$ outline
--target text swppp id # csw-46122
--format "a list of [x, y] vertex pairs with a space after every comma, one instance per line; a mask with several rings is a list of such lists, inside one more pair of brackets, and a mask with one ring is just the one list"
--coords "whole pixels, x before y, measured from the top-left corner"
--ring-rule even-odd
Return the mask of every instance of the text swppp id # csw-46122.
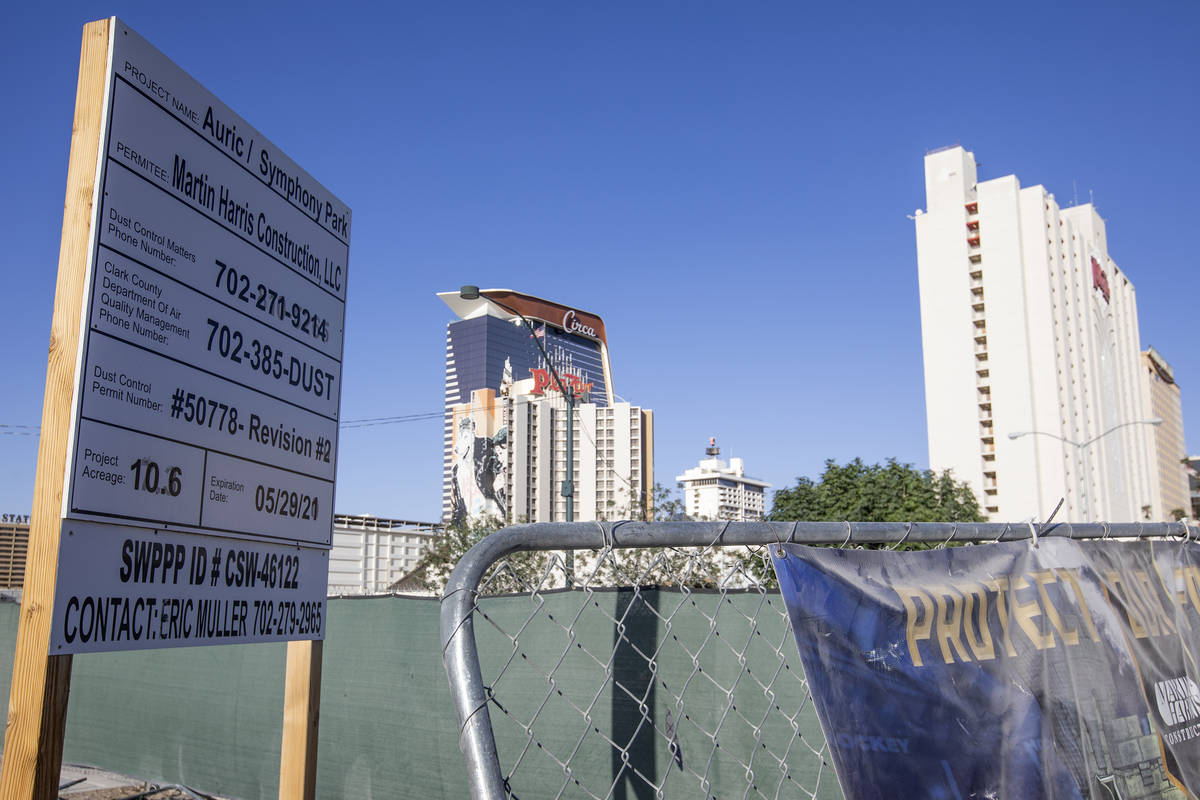
[[323, 638], [328, 565], [327, 550], [114, 525], [66, 520], [62, 533], [72, 556], [60, 566], [51, 653], [111, 651], [202, 644], [224, 644]]
[[321, 637], [334, 497], [350, 221], [349, 209], [239, 116], [124, 24], [114, 19], [87, 283], [55, 602], [52, 653]]

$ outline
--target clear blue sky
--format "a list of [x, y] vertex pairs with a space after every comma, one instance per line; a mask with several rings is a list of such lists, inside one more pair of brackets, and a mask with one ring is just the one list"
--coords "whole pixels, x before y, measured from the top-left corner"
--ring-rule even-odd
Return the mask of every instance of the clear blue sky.
[[[1200, 357], [1193, 321], [1200, 289], [1197, 253], [1200, 5], [1147, 3], [1130, 10], [1095, 4], [1008, 3], [1001, 12], [971, 5], [744, 3], [479, 3], [322, 4], [57, 2], [10, 9], [3, 63], [0, 219], [6, 286], [0, 318], [5, 380], [0, 425], [39, 425], [81, 29], [88, 20], [117, 14], [274, 141], [354, 209], [341, 418], [345, 419], [437, 412], [442, 408], [446, 308], [433, 294], [469, 283], [533, 293], [602, 314], [607, 324], [617, 393], [656, 412], [656, 478], [665, 484], [700, 457], [709, 436], [777, 488], [819, 473], [825, 458], [927, 462], [913, 210], [924, 206], [922, 159], [927, 149], [960, 142], [978, 156], [982, 180], [1015, 173], [1024, 185], [1044, 184], [1064, 204], [1093, 196], [1108, 225], [1110, 254], [1137, 286], [1142, 346], [1153, 345], [1171, 362], [1181, 385], [1190, 452], [1200, 451]], [[337, 511], [434, 520], [440, 513], [441, 419], [344, 431], [340, 453]], [[26, 513], [31, 507], [37, 439], [0, 428], [0, 511]]]

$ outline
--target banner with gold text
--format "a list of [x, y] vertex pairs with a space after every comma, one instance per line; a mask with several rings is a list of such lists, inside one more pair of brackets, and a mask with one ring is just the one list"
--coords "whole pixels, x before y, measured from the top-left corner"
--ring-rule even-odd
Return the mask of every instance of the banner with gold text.
[[877, 798], [889, 786], [900, 796], [955, 799], [979, 797], [1108, 800], [1112, 798], [1195, 798], [1200, 786], [1200, 545], [1181, 541], [1084, 542], [1044, 537], [1037, 546], [1020, 542], [908, 552], [827, 549], [788, 545], [772, 546], [774, 561], [814, 700], [846, 798]]

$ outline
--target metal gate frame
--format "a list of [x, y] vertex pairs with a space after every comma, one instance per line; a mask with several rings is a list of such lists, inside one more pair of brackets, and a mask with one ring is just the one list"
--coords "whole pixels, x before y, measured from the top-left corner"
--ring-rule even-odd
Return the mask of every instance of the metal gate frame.
[[782, 543], [836, 546], [974, 543], [1005, 542], [1050, 536], [1077, 539], [1126, 538], [1200, 538], [1200, 530], [1185, 523], [1058, 523], [1040, 528], [1031, 523], [703, 522], [618, 522], [539, 523], [510, 526], [485, 537], [460, 560], [449, 577], [440, 605], [442, 655], [459, 724], [459, 746], [464, 756], [473, 800], [502, 800], [508, 796], [488, 708], [488, 693], [482, 677], [473, 623], [480, 582], [490, 566], [510, 554], [525, 551], [683, 547], [761, 546]]

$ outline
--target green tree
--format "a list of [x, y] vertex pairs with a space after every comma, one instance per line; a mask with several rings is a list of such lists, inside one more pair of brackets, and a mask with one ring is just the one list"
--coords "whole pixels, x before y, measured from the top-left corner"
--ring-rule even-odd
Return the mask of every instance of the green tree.
[[[918, 471], [912, 465], [889, 458], [884, 464], [867, 465], [858, 457], [842, 466], [829, 458], [818, 482], [806, 477], [798, 477], [795, 486], [777, 491], [768, 518], [773, 521], [932, 522], [983, 522], [976, 496], [966, 483], [955, 481], [949, 469], [939, 474], [930, 470]], [[773, 570], [762, 552], [755, 552], [745, 563], [745, 569], [765, 587], [777, 586]], [[905, 550], [928, 549], [929, 544], [912, 543], [901, 546]]]
[[[454, 567], [471, 548], [485, 537], [501, 529], [505, 525], [497, 518], [487, 518], [460, 525], [451, 525], [431, 541], [414, 571], [418, 581], [426, 590], [441, 594]], [[544, 551], [513, 553], [491, 567], [481, 582], [481, 593], [496, 594], [526, 592], [546, 581], [545, 574], [551, 563], [551, 554]]]
[[[641, 585], [711, 587], [716, 585], [721, 567], [713, 550], [707, 547], [618, 549], [605, 553], [598, 550], [576, 551], [574, 580], [576, 585], [605, 586]], [[532, 551], [512, 554], [491, 567], [481, 583], [482, 594], [521, 593], [535, 589], [561, 588], [565, 582], [563, 551]], [[450, 526], [430, 544], [414, 572], [414, 577], [426, 590], [441, 594], [454, 567], [476, 543], [505, 526], [499, 519], [485, 519], [466, 525]], [[626, 507], [613, 507], [606, 516], [610, 520], [663, 521], [685, 521], [684, 504], [672, 490], [656, 483], [648, 505], [636, 502]]]
[[949, 470], [937, 473], [931, 470], [918, 471], [912, 465], [889, 458], [884, 464], [866, 465], [859, 457], [843, 465], [828, 459], [819, 481], [815, 482], [807, 477], [799, 477], [795, 486], [779, 490], [774, 497], [770, 518], [774, 521], [952, 522], [984, 521], [976, 497], [967, 484], [955, 480]]
[[[588, 563], [595, 565], [595, 578], [591, 581], [592, 585], [613, 586], [644, 585], [669, 586], [687, 586], [693, 588], [711, 588], [717, 585], [722, 568], [713, 549], [708, 547], [684, 547], [680, 548], [655, 548], [615, 549], [606, 555], [596, 550], [590, 551]], [[683, 500], [670, 489], [656, 482], [648, 505], [622, 509], [620, 514], [609, 518], [654, 522], [689, 521]]]

